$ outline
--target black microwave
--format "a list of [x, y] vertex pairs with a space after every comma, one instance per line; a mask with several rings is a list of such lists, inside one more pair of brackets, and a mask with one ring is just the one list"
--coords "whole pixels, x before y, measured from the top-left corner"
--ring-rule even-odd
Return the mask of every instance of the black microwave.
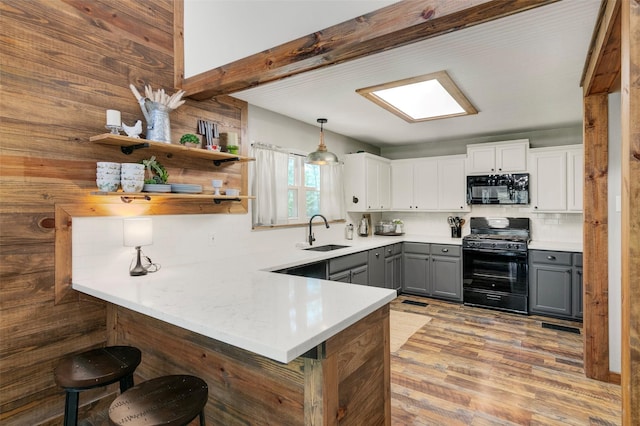
[[467, 204], [499, 204], [524, 205], [529, 204], [529, 173], [522, 173], [520, 174], [482, 175], [478, 176], [467, 176]]

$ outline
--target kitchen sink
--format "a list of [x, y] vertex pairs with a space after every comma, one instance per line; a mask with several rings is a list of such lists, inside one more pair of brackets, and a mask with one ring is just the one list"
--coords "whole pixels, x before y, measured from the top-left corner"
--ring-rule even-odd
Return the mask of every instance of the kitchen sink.
[[329, 244], [330, 245], [326, 245], [306, 248], [305, 250], [313, 251], [317, 251], [324, 252], [329, 251], [350, 247], [350, 246], [341, 245]]

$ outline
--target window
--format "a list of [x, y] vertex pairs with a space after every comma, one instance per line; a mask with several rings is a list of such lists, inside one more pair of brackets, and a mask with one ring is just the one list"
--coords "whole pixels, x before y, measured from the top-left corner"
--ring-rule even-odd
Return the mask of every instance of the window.
[[305, 156], [280, 147], [255, 142], [252, 146], [252, 153], [256, 160], [253, 164], [252, 183], [252, 191], [255, 196], [252, 207], [252, 219], [254, 227], [273, 227], [289, 225], [305, 224], [313, 214], [321, 214], [331, 221], [344, 220], [345, 212], [342, 172], [342, 164], [319, 166], [305, 163]]
[[321, 180], [320, 171], [320, 166], [304, 163], [304, 156], [294, 154], [290, 154], [288, 160], [288, 219], [290, 223], [303, 222], [315, 214], [319, 214], [321, 210], [320, 201]]

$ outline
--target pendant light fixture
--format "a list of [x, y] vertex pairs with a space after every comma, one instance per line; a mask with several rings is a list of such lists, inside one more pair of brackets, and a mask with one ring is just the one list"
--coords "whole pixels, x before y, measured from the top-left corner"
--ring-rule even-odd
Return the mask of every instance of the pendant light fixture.
[[317, 150], [311, 153], [306, 157], [305, 162], [309, 164], [323, 165], [327, 165], [338, 164], [339, 161], [336, 155], [328, 151], [324, 142], [323, 124], [329, 121], [325, 118], [318, 118], [317, 121], [320, 125], [320, 142], [317, 148]]

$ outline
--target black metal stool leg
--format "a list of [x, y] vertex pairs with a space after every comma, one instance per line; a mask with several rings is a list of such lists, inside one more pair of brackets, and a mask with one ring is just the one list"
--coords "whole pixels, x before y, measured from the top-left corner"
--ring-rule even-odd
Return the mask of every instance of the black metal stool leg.
[[79, 392], [70, 390], [66, 390], [65, 412], [64, 415], [64, 426], [77, 426], [78, 408], [79, 396]]
[[134, 386], [134, 381], [133, 374], [131, 374], [124, 377], [120, 380], [120, 390], [121, 394], [125, 392], [128, 389]]
[[200, 426], [205, 426], [205, 422], [204, 409], [200, 414], [199, 416], [200, 420]]

